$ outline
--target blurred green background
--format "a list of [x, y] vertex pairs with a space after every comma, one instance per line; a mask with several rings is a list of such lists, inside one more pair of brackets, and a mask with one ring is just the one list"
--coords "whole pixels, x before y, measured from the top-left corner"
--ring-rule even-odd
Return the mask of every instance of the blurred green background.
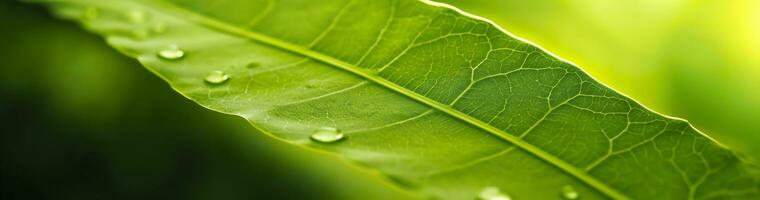
[[[133, 60], [121, 55], [106, 45], [101, 38], [85, 32], [74, 24], [52, 18], [42, 7], [7, 0], [0, 2], [0, 45], [0, 118], [0, 182], [2, 199], [375, 199], [403, 199], [416, 197], [386, 184], [380, 176], [332, 156], [282, 143], [256, 132], [242, 119], [205, 110], [179, 95]], [[748, 0], [721, 1], [673, 0], [610, 1], [578, 0], [445, 0], [466, 11], [492, 20], [511, 32], [581, 66], [593, 76], [659, 112], [689, 120], [697, 127], [718, 140], [755, 158], [760, 156], [760, 1]]]

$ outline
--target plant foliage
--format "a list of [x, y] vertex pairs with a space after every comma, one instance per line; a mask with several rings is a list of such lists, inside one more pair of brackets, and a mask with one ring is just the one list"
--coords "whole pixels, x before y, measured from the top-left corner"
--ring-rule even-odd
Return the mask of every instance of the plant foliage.
[[594, 80], [577, 67], [507, 33], [489, 22], [441, 4], [411, 0], [258, 1], [240, 0], [217, 1], [197, 0], [43, 0], [61, 17], [82, 22], [88, 29], [104, 36], [113, 47], [136, 59], [186, 97], [209, 109], [243, 117], [261, 131], [291, 143], [332, 152], [363, 165], [376, 169], [400, 186], [442, 199], [473, 199], [483, 191], [499, 193], [518, 199], [554, 199], [574, 193], [584, 199], [679, 199], [746, 198], [758, 195], [759, 185], [755, 170], [730, 151], [696, 130], [685, 121], [662, 116]]

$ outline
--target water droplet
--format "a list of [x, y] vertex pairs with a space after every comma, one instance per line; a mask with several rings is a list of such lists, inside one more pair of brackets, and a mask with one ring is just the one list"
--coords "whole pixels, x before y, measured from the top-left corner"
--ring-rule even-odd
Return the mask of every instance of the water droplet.
[[131, 23], [138, 24], [144, 23], [148, 18], [148, 13], [145, 12], [140, 10], [132, 10], [128, 12], [127, 11], [126, 15], [128, 19]]
[[579, 195], [579, 194], [575, 189], [574, 187], [570, 185], [565, 185], [567, 186], [563, 186], [561, 190], [562, 196], [564, 198], [570, 200], [578, 199]]
[[83, 18], [87, 20], [93, 20], [98, 18], [100, 14], [100, 12], [98, 8], [93, 6], [89, 7], [87, 7], [83, 12]]
[[157, 54], [159, 57], [164, 59], [171, 60], [176, 60], [184, 57], [185, 55], [184, 51], [180, 50], [177, 45], [171, 45], [170, 47], [159, 51]]
[[151, 25], [151, 30], [155, 33], [162, 33], [166, 32], [166, 26], [162, 23], [157, 23], [152, 26]]
[[245, 66], [250, 69], [259, 67], [260, 65], [261, 67], [261, 64], [257, 62], [253, 62], [249, 63]]
[[477, 197], [481, 200], [510, 200], [511, 198], [507, 195], [501, 192], [499, 188], [498, 187], [488, 186], [490, 187], [485, 187], [480, 193]]
[[338, 129], [334, 127], [322, 127], [318, 129], [317, 129], [314, 134], [312, 134], [310, 138], [315, 141], [321, 142], [324, 143], [329, 143], [336, 142], [344, 138], [344, 135], [341, 130]]
[[230, 76], [221, 71], [212, 71], [211, 73], [206, 76], [204, 80], [208, 83], [211, 84], [220, 84], [226, 82], [228, 79], [229, 81]]

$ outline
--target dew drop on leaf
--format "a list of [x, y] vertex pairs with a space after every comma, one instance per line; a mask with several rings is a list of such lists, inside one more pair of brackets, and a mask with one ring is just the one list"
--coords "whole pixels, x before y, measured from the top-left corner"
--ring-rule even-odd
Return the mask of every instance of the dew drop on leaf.
[[562, 196], [564, 199], [573, 200], [578, 199], [579, 195], [579, 194], [575, 189], [574, 187], [570, 185], [565, 185], [567, 186], [563, 186], [561, 190]]
[[184, 51], [180, 50], [177, 45], [171, 45], [171, 46], [165, 49], [159, 51], [157, 54], [159, 57], [168, 60], [176, 60], [184, 57], [185, 55]]
[[204, 80], [206, 82], [210, 84], [220, 84], [226, 82], [228, 79], [229, 81], [230, 76], [221, 71], [213, 71], [207, 75]]
[[131, 23], [138, 24], [144, 23], [148, 19], [148, 15], [146, 12], [139, 10], [131, 10], [126, 13], [126, 15], [128, 19]]
[[322, 127], [318, 129], [309, 137], [313, 140], [319, 142], [326, 143], [330, 143], [339, 141], [344, 138], [344, 135], [341, 130], [338, 129], [334, 127]]
[[92, 6], [89, 7], [85, 8], [82, 14], [82, 15], [85, 20], [93, 20], [98, 18], [100, 14], [99, 8]]
[[488, 186], [490, 187], [485, 187], [480, 193], [478, 196], [478, 199], [483, 200], [511, 200], [511, 198], [507, 195], [503, 193], [502, 193], [498, 187]]

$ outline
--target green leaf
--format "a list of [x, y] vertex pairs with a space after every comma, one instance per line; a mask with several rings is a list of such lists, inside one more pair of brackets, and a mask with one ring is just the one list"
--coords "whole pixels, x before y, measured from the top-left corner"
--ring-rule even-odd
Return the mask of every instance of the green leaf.
[[336, 153], [360, 164], [376, 169], [400, 186], [442, 199], [474, 199], [483, 191], [485, 196], [506, 195], [516, 199], [556, 199], [576, 192], [582, 199], [696, 199], [757, 197], [760, 186], [755, 167], [748, 165], [730, 151], [696, 130], [683, 120], [662, 116], [594, 80], [574, 65], [507, 33], [489, 22], [441, 4], [411, 0], [259, 1], [239, 0], [217, 1], [195, 0], [47, 0], [58, 16], [80, 21], [89, 29], [104, 36], [112, 46], [135, 58], [185, 96], [210, 109], [243, 117], [262, 132], [294, 144]]

